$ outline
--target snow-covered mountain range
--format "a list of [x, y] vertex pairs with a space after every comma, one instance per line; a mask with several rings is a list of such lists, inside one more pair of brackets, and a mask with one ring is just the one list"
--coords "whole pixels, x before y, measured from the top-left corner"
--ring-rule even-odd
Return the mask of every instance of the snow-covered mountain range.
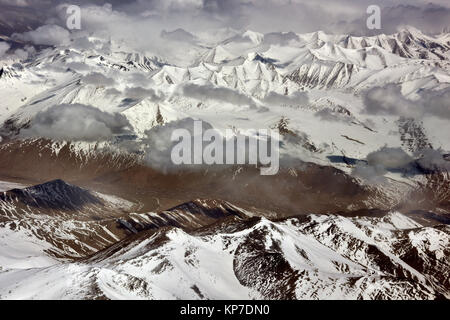
[[[409, 26], [394, 34], [371, 36], [330, 35], [320, 31], [304, 34], [289, 32], [266, 33], [226, 30], [208, 38], [179, 29], [160, 33], [167, 45], [152, 51], [130, 50], [126, 42], [89, 35], [77, 36], [64, 45], [40, 46], [22, 58], [8, 51], [0, 62], [0, 298], [13, 298], [266, 299], [449, 299], [450, 129], [450, 34], [429, 36]], [[263, 177], [253, 166], [202, 167], [191, 170], [174, 170], [167, 155], [171, 129], [190, 126], [198, 118], [224, 135], [227, 128], [251, 137], [257, 129], [278, 129], [281, 134], [281, 169], [277, 176]], [[25, 49], [30, 44], [16, 37], [1, 36], [0, 41]]]
[[[231, 127], [243, 130], [275, 127], [282, 121], [288, 129], [311, 147], [313, 151], [286, 147], [284, 151], [293, 156], [329, 165], [329, 156], [344, 156], [361, 160], [369, 153], [385, 145], [418, 151], [410, 145], [428, 143], [436, 149], [449, 150], [448, 131], [440, 129], [444, 123], [441, 117], [429, 117], [403, 124], [397, 115], [373, 115], [366, 112], [363, 97], [366, 90], [391, 84], [398, 84], [404, 97], [414, 100], [422, 90], [447, 90], [450, 80], [449, 41], [448, 34], [430, 37], [411, 27], [395, 34], [362, 37], [327, 35], [320, 31], [308, 34], [283, 33], [261, 34], [249, 31], [236, 34], [218, 43], [203, 43], [193, 35], [188, 42], [172, 35], [180, 31], [171, 32], [173, 45], [185, 49], [184, 58], [156, 55], [149, 56], [138, 52], [126, 52], [123, 44], [92, 37], [74, 41], [70, 45], [47, 48], [23, 61], [6, 61], [2, 69], [2, 85], [1, 120], [13, 132], [29, 123], [36, 115], [55, 105], [66, 104], [80, 104], [92, 106], [102, 111], [123, 114], [131, 125], [131, 134], [138, 140], [146, 138], [146, 131], [157, 125], [189, 117], [202, 119], [221, 131]], [[412, 131], [415, 127], [423, 133], [420, 137]]]
[[[119, 207], [125, 208], [130, 204], [125, 200], [93, 193], [61, 181], [53, 181], [42, 185], [3, 193], [0, 202], [2, 209], [0, 247], [0, 297], [16, 299], [201, 299], [449, 299], [449, 225], [425, 226], [397, 212], [373, 212], [360, 216], [320, 215], [305, 215], [282, 219], [270, 220], [222, 201], [196, 200], [158, 213], [132, 214], [117, 213]], [[72, 198], [85, 199], [86, 203], [77, 205], [77, 211], [68, 210], [67, 206], [58, 204], [58, 200], [68, 195]], [[27, 208], [19, 209], [28, 200], [11, 194], [26, 194], [47, 202], [28, 203]], [[92, 202], [98, 207], [92, 211]]]

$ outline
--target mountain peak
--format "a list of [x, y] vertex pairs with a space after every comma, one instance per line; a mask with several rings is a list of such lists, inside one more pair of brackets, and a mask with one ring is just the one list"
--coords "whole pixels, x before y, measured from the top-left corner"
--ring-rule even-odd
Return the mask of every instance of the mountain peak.
[[44, 183], [21, 189], [13, 189], [4, 193], [0, 196], [0, 200], [7, 201], [14, 198], [26, 205], [47, 209], [56, 209], [75, 210], [80, 208], [87, 204], [101, 204], [101, 201], [88, 190], [67, 183], [60, 179], [56, 179]]
[[420, 30], [412, 26], [406, 25], [401, 27], [398, 30], [398, 34], [408, 34], [412, 36], [421, 37], [426, 36]]

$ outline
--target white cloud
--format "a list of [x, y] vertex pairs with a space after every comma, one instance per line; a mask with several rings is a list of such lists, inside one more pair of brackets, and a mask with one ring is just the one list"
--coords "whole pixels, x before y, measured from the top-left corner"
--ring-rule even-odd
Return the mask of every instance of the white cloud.
[[140, 87], [127, 87], [124, 93], [127, 98], [136, 99], [150, 98], [153, 101], [159, 101], [163, 99], [163, 96], [158, 95], [152, 88], [148, 89]]
[[182, 94], [185, 96], [200, 100], [201, 101], [209, 100], [213, 100], [225, 102], [230, 103], [237, 105], [244, 105], [252, 107], [256, 107], [255, 102], [249, 97], [234, 90], [228, 88], [222, 87], [215, 87], [211, 85], [199, 85], [190, 83], [182, 86]]
[[0, 42], [0, 58], [3, 57], [4, 54], [9, 50], [10, 46], [8, 43], [4, 42]]
[[306, 104], [310, 101], [306, 92], [294, 92], [293, 94], [289, 95], [284, 95], [273, 92], [270, 92], [262, 101], [264, 104], [269, 105], [302, 105]]
[[392, 148], [384, 146], [380, 149], [376, 151], [369, 153], [366, 158], [369, 166], [375, 167], [380, 166], [387, 169], [400, 169], [405, 167], [410, 164], [413, 160], [413, 158], [400, 148]]
[[450, 119], [450, 89], [446, 89], [437, 91], [427, 90], [422, 90], [418, 92], [419, 98], [414, 101], [403, 96], [400, 86], [394, 84], [390, 84], [386, 86], [373, 88], [367, 91], [363, 98], [365, 110], [368, 114], [391, 115], [418, 118], [428, 115], [436, 116], [442, 118]]
[[0, 4], [10, 5], [15, 6], [24, 7], [30, 5], [29, 1], [25, 0], [0, 0]]
[[352, 118], [347, 115], [342, 113], [336, 112], [329, 108], [323, 108], [315, 113], [314, 116], [315, 116], [324, 121], [335, 122], [346, 122], [348, 123], [352, 121]]
[[[172, 163], [171, 159], [171, 155], [173, 147], [178, 144], [178, 141], [171, 141], [172, 133], [177, 129], [184, 129], [190, 132], [192, 141], [190, 145], [193, 145], [193, 139], [202, 139], [202, 137], [196, 137], [194, 130], [194, 119], [189, 118], [179, 120], [170, 122], [162, 126], [157, 126], [145, 132], [147, 136], [145, 142], [148, 147], [146, 151], [145, 161], [150, 166], [156, 169], [166, 171], [180, 169], [184, 166], [177, 166]], [[202, 121], [202, 131], [213, 128], [209, 123]]]
[[15, 33], [12, 37], [20, 40], [25, 41], [31, 42], [37, 45], [59, 45], [68, 43], [70, 39], [70, 35], [69, 31], [59, 26], [55, 25], [46, 25], [39, 27], [35, 30], [22, 33], [21, 34]]
[[87, 75], [82, 78], [82, 82], [86, 84], [90, 84], [98, 86], [112, 86], [115, 84], [115, 80], [97, 72], [94, 72]]
[[80, 141], [99, 141], [111, 139], [115, 134], [124, 134], [129, 133], [128, 128], [131, 126], [125, 116], [117, 113], [113, 114], [105, 112], [90, 106], [79, 104], [63, 104], [48, 108], [48, 109], [39, 113], [32, 119], [30, 127], [21, 131], [21, 135], [25, 137], [39, 137], [57, 140]]
[[444, 159], [444, 152], [441, 150], [430, 149], [426, 149], [416, 153], [419, 158], [417, 161], [421, 168], [428, 170], [443, 170], [450, 171], [450, 161]]
[[367, 183], [372, 184], [384, 183], [386, 180], [384, 176], [388, 171], [405, 172], [414, 170], [413, 168], [414, 158], [409, 155], [403, 150], [400, 148], [395, 148], [384, 146], [378, 150], [368, 154], [365, 161], [358, 161], [353, 169], [352, 174], [362, 179]]

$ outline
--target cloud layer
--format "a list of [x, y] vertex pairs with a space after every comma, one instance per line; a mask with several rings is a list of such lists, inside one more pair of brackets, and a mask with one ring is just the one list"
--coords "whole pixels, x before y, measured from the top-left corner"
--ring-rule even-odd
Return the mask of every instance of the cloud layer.
[[107, 77], [106, 76], [102, 74], [97, 72], [93, 72], [83, 77], [82, 80], [85, 84], [89, 84], [99, 86], [113, 86], [115, 83], [114, 79]]
[[450, 171], [450, 161], [445, 160], [445, 156], [444, 151], [427, 148], [416, 152], [412, 155], [408, 155], [402, 148], [385, 146], [377, 150], [368, 154], [365, 161], [358, 161], [353, 170], [352, 174], [364, 180], [369, 183], [383, 183], [385, 179], [384, 175], [389, 172], [398, 172], [409, 175], [419, 174], [425, 172], [433, 172]]
[[30, 42], [36, 45], [56, 45], [65, 44], [69, 42], [70, 38], [70, 34], [68, 30], [57, 25], [43, 25], [34, 30], [22, 33], [16, 33], [11, 36], [18, 40]]
[[249, 97], [234, 90], [228, 88], [222, 87], [215, 87], [211, 85], [200, 85], [189, 83], [190, 84], [183, 85], [181, 89], [184, 96], [200, 100], [214, 100], [233, 104], [243, 106], [257, 107], [256, 106], [255, 102]]
[[365, 110], [368, 114], [401, 116], [415, 118], [420, 118], [424, 116], [434, 116], [442, 118], [450, 119], [450, 89], [446, 89], [438, 91], [426, 90], [421, 90], [418, 94], [418, 98], [414, 100], [408, 99], [402, 94], [400, 86], [393, 84], [386, 85], [388, 86], [372, 88], [365, 93], [363, 98]]
[[111, 114], [90, 106], [79, 104], [64, 104], [51, 107], [46, 110], [39, 113], [33, 118], [30, 127], [22, 130], [21, 135], [25, 137], [33, 137], [46, 138], [58, 140], [81, 141], [102, 141], [110, 139], [119, 134], [126, 134], [130, 125], [127, 119], [122, 114]]
[[0, 58], [9, 50], [10, 46], [8, 43], [4, 42], [0, 42]]
[[[249, 29], [261, 32], [292, 31], [301, 33], [321, 30], [333, 33], [371, 34], [380, 33], [394, 33], [400, 26], [411, 25], [429, 33], [438, 33], [449, 27], [450, 13], [448, 0], [437, 0], [432, 4], [425, 0], [398, 1], [392, 0], [385, 0], [375, 3], [370, 0], [353, 1], [349, 0], [323, 0], [319, 1], [309, 0], [138, 0], [130, 1], [108, 0], [92, 2], [85, 0], [79, 0], [74, 3], [83, 6], [82, 21], [83, 28], [93, 32], [102, 29], [117, 32], [128, 32], [132, 35], [132, 30], [138, 31], [143, 28], [149, 33], [160, 35], [163, 30], [172, 31], [180, 27], [193, 32], [217, 28]], [[58, 24], [64, 27], [66, 18], [65, 11], [67, 4], [58, 0], [0, 0], [0, 18], [10, 19], [11, 24], [16, 25], [16, 32], [36, 24], [40, 19], [40, 24]], [[366, 26], [367, 15], [366, 10], [368, 6], [376, 4], [382, 8], [381, 23], [382, 30], [369, 30]], [[30, 37], [42, 42], [38, 34]]]

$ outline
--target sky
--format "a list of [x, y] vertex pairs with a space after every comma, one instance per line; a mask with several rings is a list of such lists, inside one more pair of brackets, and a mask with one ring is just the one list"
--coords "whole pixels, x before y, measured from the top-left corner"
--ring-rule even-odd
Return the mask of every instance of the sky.
[[[80, 5], [83, 9], [82, 16], [83, 28], [91, 31], [105, 28], [114, 33], [113, 25], [119, 28], [143, 28], [154, 30], [159, 33], [163, 30], [174, 30], [180, 27], [190, 32], [222, 28], [231, 28], [239, 30], [251, 30], [265, 33], [279, 31], [310, 32], [320, 30], [330, 33], [360, 34], [393, 33], [401, 26], [412, 25], [426, 33], [434, 34], [450, 30], [450, 1], [444, 0], [429, 1], [421, 0], [398, 1], [390, 0], [219, 0], [141, 0], [121, 1], [117, 0], [101, 1], [93, 1], [79, 0], [75, 1], [47, 0], [0, 0], [0, 33], [6, 34], [14, 32], [21, 32], [48, 24], [65, 25], [65, 5], [70, 4]], [[380, 30], [370, 30], [366, 28], [367, 15], [366, 10], [369, 5], [378, 5], [382, 9]]]

